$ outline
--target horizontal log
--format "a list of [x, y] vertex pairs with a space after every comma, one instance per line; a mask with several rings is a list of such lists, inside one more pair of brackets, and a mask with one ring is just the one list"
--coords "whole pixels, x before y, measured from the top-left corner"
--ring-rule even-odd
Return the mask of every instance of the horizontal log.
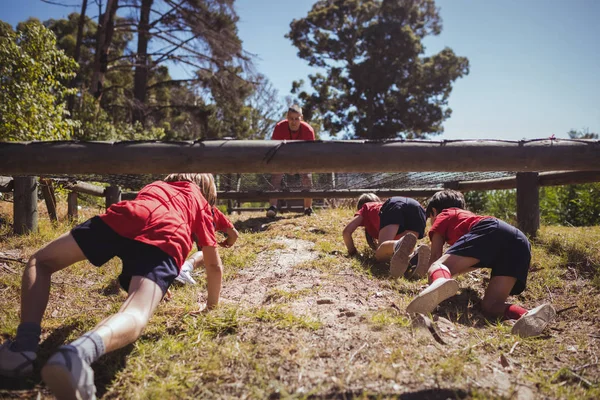
[[75, 182], [65, 182], [63, 183], [59, 182], [63, 187], [74, 192], [86, 194], [100, 197], [104, 197], [106, 188], [101, 186], [79, 181]]
[[450, 172], [473, 171], [519, 171], [523, 172], [597, 170], [600, 163], [600, 140], [542, 139], [544, 140], [516, 141], [469, 140], [465, 141], [324, 141], [221, 140], [189, 142], [0, 142], [0, 175], [31, 174], [165, 174], [173, 172], [250, 173], [360, 172], [446, 171]]
[[14, 182], [12, 178], [8, 177], [0, 176], [0, 192], [12, 192], [14, 187]]
[[[227, 211], [234, 212], [243, 212], [241, 211], [250, 212], [259, 212], [266, 211], [269, 207], [233, 207]], [[291, 207], [284, 207], [279, 210], [285, 212], [304, 212], [304, 206], [293, 206]], [[327, 207], [313, 205], [312, 208], [316, 210], [323, 209]]]
[[438, 188], [424, 188], [420, 189], [367, 189], [361, 190], [351, 189], [345, 190], [341, 189], [337, 190], [320, 191], [316, 190], [290, 191], [257, 191], [235, 192], [218, 192], [217, 197], [220, 200], [266, 201], [272, 198], [281, 199], [297, 199], [310, 198], [314, 199], [337, 198], [357, 198], [364, 193], [373, 193], [380, 197], [384, 198], [396, 196], [415, 197], [429, 197], [441, 189]]
[[[560, 171], [558, 172], [550, 172], [540, 173], [538, 179], [538, 185], [542, 186], [567, 185], [572, 184], [589, 183], [600, 182], [600, 171]], [[473, 181], [463, 181], [446, 184], [447, 187], [462, 191], [487, 190], [491, 190], [512, 189], [516, 188], [516, 177], [507, 177], [503, 178]]]

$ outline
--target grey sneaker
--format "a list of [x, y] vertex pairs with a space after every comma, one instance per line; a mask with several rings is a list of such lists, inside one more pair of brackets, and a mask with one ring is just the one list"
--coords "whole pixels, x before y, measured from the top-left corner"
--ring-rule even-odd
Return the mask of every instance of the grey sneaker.
[[518, 319], [512, 329], [511, 333], [525, 338], [526, 337], [539, 336], [542, 332], [551, 321], [555, 319], [556, 315], [555, 309], [549, 304], [544, 304], [530, 310]]
[[390, 275], [395, 278], [402, 276], [406, 271], [408, 267], [409, 261], [409, 257], [413, 250], [416, 244], [417, 240], [416, 236], [412, 234], [407, 234], [397, 241], [394, 247], [394, 253], [390, 261]]
[[266, 213], [266, 216], [270, 218], [274, 218], [276, 216], [277, 212], [277, 208], [274, 206], [270, 206]]
[[415, 267], [406, 278], [411, 279], [419, 279], [427, 275], [427, 272], [429, 268], [429, 260], [431, 255], [431, 251], [428, 245], [424, 244], [420, 244], [412, 255], [417, 258]]
[[32, 375], [33, 371], [33, 364], [37, 357], [36, 352], [24, 351], [14, 351], [9, 348], [13, 342], [8, 340], [0, 346], [0, 375], [6, 377], [24, 377]]
[[415, 297], [407, 307], [407, 312], [412, 313], [416, 313], [429, 314], [443, 301], [451, 297], [457, 293], [459, 289], [458, 283], [454, 279], [438, 278], [430, 285], [425, 289], [416, 297]]
[[96, 399], [96, 389], [94, 383], [94, 373], [91, 367], [84, 361], [79, 356], [76, 349], [72, 346], [61, 346], [58, 350], [48, 361], [41, 371], [42, 379], [57, 399], [61, 400], [65, 399], [90, 400]]
[[186, 261], [182, 266], [182, 267], [179, 274], [175, 279], [177, 281], [183, 284], [194, 284], [198, 283], [192, 278], [191, 273], [193, 270], [193, 266], [190, 261]]

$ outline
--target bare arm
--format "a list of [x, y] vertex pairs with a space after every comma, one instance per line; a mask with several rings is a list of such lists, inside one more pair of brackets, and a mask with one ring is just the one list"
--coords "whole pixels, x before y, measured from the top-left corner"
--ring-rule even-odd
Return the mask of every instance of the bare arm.
[[363, 217], [359, 215], [353, 218], [346, 226], [343, 231], [343, 239], [348, 251], [348, 255], [354, 255], [357, 251], [353, 241], [352, 235], [357, 228], [362, 225]]
[[233, 246], [237, 240], [239, 236], [239, 232], [234, 228], [227, 228], [226, 232], [227, 236], [227, 239], [226, 239], [220, 243], [219, 243], [222, 247], [226, 247], [227, 248]]
[[202, 249], [205, 264], [207, 285], [207, 293], [208, 291], [206, 309], [208, 310], [212, 309], [218, 305], [222, 283], [223, 267], [216, 247], [207, 246], [203, 246]]
[[445, 242], [445, 238], [440, 233], [434, 232], [431, 238], [431, 254], [429, 262], [429, 267], [437, 260], [442, 256], [443, 250], [443, 246]]

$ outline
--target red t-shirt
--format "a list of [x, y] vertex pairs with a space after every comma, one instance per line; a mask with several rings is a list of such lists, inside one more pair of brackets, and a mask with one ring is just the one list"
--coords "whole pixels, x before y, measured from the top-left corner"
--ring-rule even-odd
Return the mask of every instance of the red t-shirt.
[[380, 219], [379, 214], [381, 207], [384, 204], [380, 202], [367, 202], [355, 213], [355, 217], [359, 215], [363, 217], [363, 220], [360, 226], [364, 226], [366, 231], [372, 238], [376, 239], [379, 237], [380, 223]]
[[292, 132], [290, 129], [287, 119], [281, 121], [277, 123], [274, 129], [271, 140], [296, 140], [315, 141], [315, 134], [313, 128], [307, 123], [303, 121], [300, 121], [300, 125], [297, 132]]
[[233, 228], [234, 226], [221, 211], [216, 207], [214, 207], [213, 210], [213, 215], [215, 226], [215, 230], [218, 231], [222, 232], [226, 232], [228, 228]]
[[177, 265], [182, 266], [193, 245], [193, 235], [197, 238], [198, 246], [207, 246], [216, 247], [217, 243], [215, 237], [211, 207], [205, 199], [197, 185], [187, 181], [171, 182], [158, 181], [145, 186], [133, 201], [122, 201], [112, 205], [99, 217], [119, 235], [141, 242], [156, 246], [175, 259]]
[[470, 231], [474, 225], [484, 219], [493, 218], [489, 216], [483, 216], [477, 215], [469, 211], [457, 208], [448, 208], [439, 213], [436, 218], [434, 223], [429, 231], [430, 241], [434, 233], [441, 234], [449, 245], [453, 245], [458, 239]]

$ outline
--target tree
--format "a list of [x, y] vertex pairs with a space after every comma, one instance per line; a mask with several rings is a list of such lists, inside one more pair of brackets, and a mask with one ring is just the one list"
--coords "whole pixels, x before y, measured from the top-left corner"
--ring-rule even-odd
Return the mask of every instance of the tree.
[[309, 120], [314, 109], [322, 115], [325, 130], [334, 136], [341, 133], [348, 137], [377, 139], [382, 138], [422, 138], [429, 134], [440, 134], [443, 130], [442, 123], [452, 114], [447, 105], [453, 81], [469, 73], [469, 63], [465, 57], [457, 57], [449, 47], [431, 56], [423, 56], [425, 50], [422, 41], [427, 35], [438, 35], [441, 31], [441, 18], [433, 0], [319, 0], [306, 17], [292, 22], [290, 32], [286, 35], [298, 49], [298, 55], [312, 66], [321, 68], [326, 73], [309, 76], [313, 92], [302, 92], [298, 95], [308, 112], [306, 116]]
[[586, 130], [580, 130], [578, 131], [573, 129], [568, 132], [567, 133], [570, 139], [599, 139], [599, 134], [591, 132], [590, 132], [589, 128], [584, 129]]
[[11, 141], [69, 139], [77, 123], [67, 117], [65, 102], [66, 96], [75, 92], [64, 84], [76, 75], [77, 64], [61, 50], [57, 49], [55, 36], [38, 21], [31, 20], [19, 25], [15, 33], [7, 24], [0, 25], [0, 140]]

